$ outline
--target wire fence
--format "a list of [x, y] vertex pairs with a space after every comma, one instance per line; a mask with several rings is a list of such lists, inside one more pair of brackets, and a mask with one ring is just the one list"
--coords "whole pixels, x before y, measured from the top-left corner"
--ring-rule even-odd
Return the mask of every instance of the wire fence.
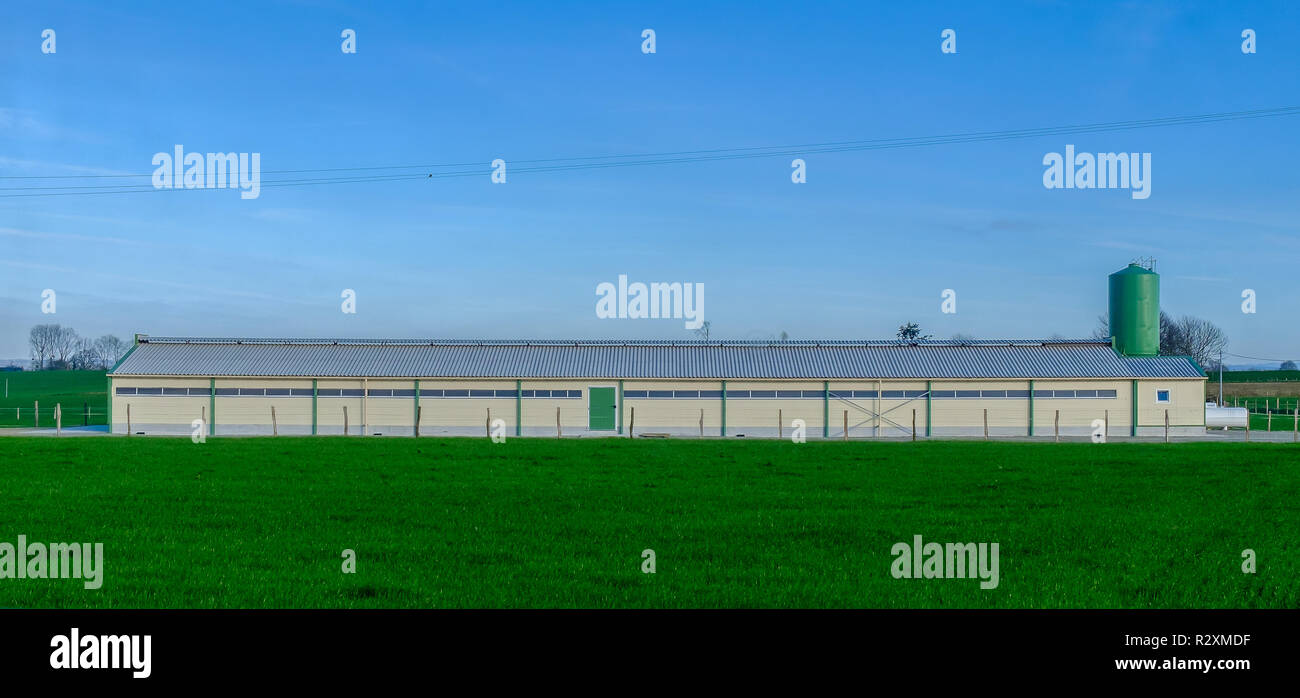
[[1225, 397], [1223, 407], [1243, 407], [1253, 414], [1283, 413], [1290, 414], [1300, 406], [1300, 397]]
[[26, 406], [0, 407], [0, 427], [52, 428], [57, 427], [56, 406], [62, 409], [62, 424], [63, 428], [82, 426], [103, 426], [107, 424], [107, 410], [91, 408], [87, 402], [79, 406], [60, 404], [46, 404]]

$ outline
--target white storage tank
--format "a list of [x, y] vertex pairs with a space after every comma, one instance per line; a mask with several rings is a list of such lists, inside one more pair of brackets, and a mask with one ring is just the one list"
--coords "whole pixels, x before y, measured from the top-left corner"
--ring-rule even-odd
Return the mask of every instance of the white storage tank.
[[1248, 419], [1248, 409], [1239, 407], [1221, 407], [1212, 402], [1207, 402], [1205, 408], [1205, 423], [1207, 428], [1220, 428], [1233, 427], [1246, 428]]

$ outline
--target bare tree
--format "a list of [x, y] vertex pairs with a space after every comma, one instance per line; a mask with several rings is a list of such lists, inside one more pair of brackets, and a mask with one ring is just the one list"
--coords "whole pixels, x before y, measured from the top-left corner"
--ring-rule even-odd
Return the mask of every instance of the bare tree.
[[1217, 364], [1219, 354], [1227, 344], [1226, 334], [1215, 324], [1207, 320], [1186, 315], [1171, 324], [1177, 328], [1174, 332], [1178, 343], [1173, 347], [1174, 351], [1163, 351], [1162, 353], [1190, 356], [1202, 366], [1212, 366]]
[[102, 364], [97, 353], [94, 348], [94, 343], [88, 339], [82, 338], [77, 340], [77, 347], [75, 351], [68, 360], [68, 367], [73, 370], [91, 370], [99, 368]]
[[702, 322], [701, 327], [694, 330], [695, 334], [703, 340], [707, 340], [710, 338], [711, 328], [711, 321], [706, 320]]
[[56, 330], [53, 334], [50, 350], [51, 364], [57, 368], [67, 368], [71, 357], [78, 351], [80, 339], [78, 334], [73, 328], [55, 325]]
[[110, 370], [127, 353], [131, 345], [127, 342], [113, 335], [109, 334], [100, 337], [95, 343], [95, 351], [102, 367]]
[[33, 326], [29, 335], [29, 346], [30, 356], [37, 370], [45, 370], [53, 355], [57, 336], [63, 331], [59, 324], [42, 324]]
[[1111, 338], [1108, 313], [1103, 313], [1097, 317], [1098, 324], [1094, 329], [1092, 335], [1093, 339], [1109, 342]]

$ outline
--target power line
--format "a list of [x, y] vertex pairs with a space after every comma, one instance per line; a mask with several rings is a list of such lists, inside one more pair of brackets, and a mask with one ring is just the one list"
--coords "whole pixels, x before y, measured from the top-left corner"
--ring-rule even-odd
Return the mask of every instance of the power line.
[[[1166, 126], [1189, 125], [1280, 116], [1300, 115], [1300, 106], [1278, 108], [1039, 128], [976, 132], [920, 137], [842, 141], [796, 145], [743, 147], [649, 153], [512, 160], [512, 173], [535, 173], [747, 159], [769, 157], [898, 149], [962, 143], [991, 142], [1049, 136], [1122, 131]], [[285, 170], [267, 170], [265, 174], [294, 174], [473, 167], [477, 169], [445, 172], [363, 174], [305, 179], [271, 180], [260, 184], [267, 187], [469, 177], [491, 173], [480, 162], [361, 167], [345, 167]], [[1, 187], [0, 191], [32, 191], [40, 193], [0, 194], [0, 198], [40, 196], [104, 194], [183, 190], [179, 188], [156, 188], [151, 185], [123, 183], [111, 185], [64, 185], [44, 187]], [[149, 174], [115, 175], [5, 176], [0, 179], [89, 179], [153, 177]]]
[[1272, 358], [1256, 357], [1240, 355], [1224, 352], [1224, 356], [1229, 356], [1231, 357], [1263, 361], [1276, 362], [1282, 362], [1294, 360], [1295, 359], [1276, 359]]

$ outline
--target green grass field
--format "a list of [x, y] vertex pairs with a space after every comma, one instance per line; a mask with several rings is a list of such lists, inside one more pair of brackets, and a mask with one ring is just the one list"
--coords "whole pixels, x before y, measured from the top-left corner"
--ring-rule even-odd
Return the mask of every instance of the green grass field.
[[34, 401], [40, 402], [39, 427], [54, 427], [54, 406], [61, 403], [63, 410], [63, 423], [66, 427], [83, 425], [84, 410], [88, 405], [90, 412], [89, 425], [106, 425], [106, 371], [29, 371], [0, 373], [0, 385], [8, 380], [8, 397], [0, 390], [0, 427], [36, 427]]
[[[0, 438], [0, 541], [103, 542], [106, 562], [102, 589], [84, 590], [80, 581], [0, 579], [0, 607], [1297, 607], [1300, 598], [1300, 447], [1284, 444], [814, 443], [759, 441], [546, 440], [301, 438], [213, 439], [200, 445], [183, 438]], [[920, 534], [929, 542], [998, 542], [1000, 585], [983, 591], [976, 579], [893, 579], [891, 546]], [[341, 574], [342, 550], [356, 550], [357, 574]], [[1258, 573], [1242, 573], [1242, 550], [1258, 555]], [[656, 574], [640, 571], [645, 548], [656, 551]]]
[[[1270, 370], [1268, 371], [1223, 371], [1223, 383], [1238, 383], [1300, 381], [1300, 370]], [[1217, 383], [1220, 374], [1216, 371], [1211, 371], [1207, 373], [1211, 383]]]

